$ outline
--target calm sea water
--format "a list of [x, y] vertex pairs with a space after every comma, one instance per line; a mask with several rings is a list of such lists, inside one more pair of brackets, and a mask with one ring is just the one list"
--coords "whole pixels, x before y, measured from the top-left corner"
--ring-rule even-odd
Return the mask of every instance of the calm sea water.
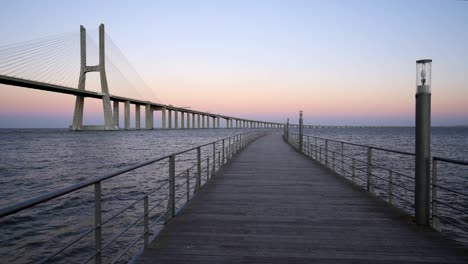
[[[88, 179], [156, 157], [166, 155], [241, 132], [242, 130], [168, 130], [95, 132], [71, 132], [67, 130], [47, 129], [33, 129], [29, 130], [1, 129], [0, 134], [0, 207], [9, 205]], [[94, 204], [93, 188], [90, 187], [77, 192], [0, 220], [0, 258], [4, 263], [13, 262], [21, 263], [35, 261], [62, 246], [73, 237], [78, 236], [93, 226]], [[153, 190], [167, 180], [167, 162], [162, 162], [117, 177], [103, 183], [103, 220], [121, 209], [146, 192]], [[405, 151], [414, 152], [414, 128], [365, 128], [323, 129], [306, 129], [305, 134]], [[432, 129], [433, 155], [463, 160], [468, 159], [468, 127], [442, 127]], [[464, 191], [468, 186], [468, 170], [462, 166], [442, 166], [440, 174], [441, 182], [454, 189]], [[55, 262], [81, 263], [84, 258], [93, 252], [93, 234], [57, 257]], [[104, 228], [104, 244], [142, 214], [142, 205], [123, 214]], [[411, 160], [384, 154], [375, 153], [375, 163], [393, 167], [411, 176], [412, 170]], [[124, 248], [136, 234], [141, 234], [142, 229], [141, 225], [131, 229], [103, 252], [105, 257], [115, 255], [115, 250]], [[196, 152], [181, 156], [176, 160], [178, 171], [193, 165]], [[442, 193], [441, 197], [457, 204], [466, 209], [468, 202], [465, 198]], [[156, 204], [165, 198], [165, 188], [150, 198], [150, 204]], [[466, 234], [449, 226], [448, 231], [462, 242]], [[364, 154], [358, 149], [349, 149], [345, 150], [357, 157]], [[465, 214], [453, 219], [459, 223], [467, 221]], [[212, 148], [202, 149], [202, 156], [210, 155]], [[410, 181], [402, 179], [400, 183], [412, 186]], [[183, 179], [177, 185], [183, 186]], [[218, 143], [217, 152], [222, 147]], [[452, 215], [451, 211], [443, 211]]]

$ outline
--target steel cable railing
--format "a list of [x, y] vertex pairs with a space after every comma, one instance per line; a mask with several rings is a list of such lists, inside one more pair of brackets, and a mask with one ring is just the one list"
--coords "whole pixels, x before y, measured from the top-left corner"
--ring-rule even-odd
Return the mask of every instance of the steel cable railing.
[[[143, 222], [143, 230], [136, 238], [131, 241], [123, 251], [117, 252], [117, 256], [110, 263], [116, 263], [141, 240], [144, 246], [148, 246], [150, 230], [156, 225], [161, 225], [167, 222], [176, 215], [177, 211], [188, 203], [191, 197], [219, 171], [222, 167], [230, 161], [232, 157], [254, 140], [267, 134], [267, 132], [252, 132], [239, 134], [165, 156], [153, 159], [131, 166], [60, 189], [38, 197], [9, 206], [0, 209], [0, 219], [15, 214], [69, 194], [83, 189], [89, 186], [94, 186], [94, 223], [93, 227], [83, 232], [40, 260], [38, 263], [45, 263], [55, 258], [72, 246], [94, 233], [94, 253], [84, 258], [86, 263], [94, 259], [94, 263], [102, 263], [103, 258], [102, 252], [124, 235], [132, 228]], [[161, 162], [169, 162], [169, 177], [158, 186], [130, 203], [107, 218], [103, 220], [102, 195], [102, 186], [105, 181], [137, 169]], [[137, 217], [103, 244], [103, 231], [110, 222], [136, 206], [143, 201], [143, 214]], [[194, 165], [182, 169], [176, 176], [176, 157], [196, 150], [196, 161]], [[166, 186], [168, 193], [162, 197], [160, 201], [150, 207], [149, 196], [164, 191]], [[201, 152], [203, 147], [212, 148], [212, 152], [202, 159]], [[156, 209], [163, 206], [166, 201], [168, 206], [162, 212]], [[185, 192], [177, 197], [175, 192], [179, 191], [185, 187]], [[183, 182], [176, 183], [176, 179], [180, 179], [185, 175]], [[196, 182], [192, 188], [190, 184], [191, 180]], [[157, 211], [154, 216], [149, 215], [155, 210]], [[190, 170], [195, 171], [190, 178]], [[157, 218], [150, 223], [150, 218]], [[218, 151], [216, 146], [221, 144]], [[180, 201], [184, 203], [179, 205]]]
[[[284, 137], [287, 142], [304, 154], [363, 188], [409, 214], [414, 216], [414, 191], [415, 177], [406, 172], [398, 171], [402, 169], [402, 162], [390, 164], [389, 159], [389, 153], [403, 156], [403, 161], [407, 163], [412, 161], [416, 154], [407, 152], [347, 142], [308, 135], [303, 135], [302, 142], [302, 150], [300, 150], [300, 134], [285, 130]], [[463, 167], [457, 171], [468, 172], [468, 162], [440, 157], [432, 157], [431, 198], [431, 224], [434, 229], [441, 231], [441, 223], [455, 227], [465, 233], [458, 235], [463, 242], [468, 242], [468, 211], [465, 205], [468, 200], [468, 193], [463, 192], [463, 187], [455, 189], [444, 184], [438, 179], [440, 162]], [[379, 157], [373, 156], [377, 151], [383, 152]], [[345, 148], [345, 146], [360, 148], [360, 150]], [[465, 177], [459, 183], [467, 182]], [[407, 171], [413, 170], [409, 168], [403, 168]], [[386, 164], [375, 164], [379, 161]], [[334, 143], [333, 148], [330, 143]], [[396, 202], [395, 198], [401, 202]]]

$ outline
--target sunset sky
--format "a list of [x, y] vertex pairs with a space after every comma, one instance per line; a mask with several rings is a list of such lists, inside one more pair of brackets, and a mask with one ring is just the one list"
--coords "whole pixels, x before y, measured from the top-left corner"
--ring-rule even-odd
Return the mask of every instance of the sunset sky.
[[[305, 123], [313, 124], [386, 125], [414, 125], [415, 91], [415, 60], [428, 58], [433, 60], [432, 95], [433, 125], [468, 125], [468, 1], [442, 0], [398, 0], [262, 1], [43, 1], [3, 0], [0, 21], [0, 48], [6, 45], [79, 29], [80, 23], [91, 30], [104, 23], [107, 32], [146, 83], [160, 99], [162, 103], [246, 118], [282, 122], [288, 117], [296, 120], [300, 109], [304, 111]], [[0, 127], [67, 127], [71, 124], [75, 97], [17, 87], [0, 85]], [[87, 100], [85, 123], [99, 123], [102, 118], [102, 109], [98, 101]]]

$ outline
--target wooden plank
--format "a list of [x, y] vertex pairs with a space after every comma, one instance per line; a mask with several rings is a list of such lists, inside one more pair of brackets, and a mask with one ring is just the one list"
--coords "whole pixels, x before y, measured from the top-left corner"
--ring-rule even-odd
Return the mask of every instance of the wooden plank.
[[207, 184], [171, 222], [139, 257], [136, 263], [351, 263], [468, 263], [468, 252], [465, 247], [427, 228], [417, 227], [403, 214], [300, 154], [284, 143], [278, 133], [259, 139], [244, 150], [211, 182]]

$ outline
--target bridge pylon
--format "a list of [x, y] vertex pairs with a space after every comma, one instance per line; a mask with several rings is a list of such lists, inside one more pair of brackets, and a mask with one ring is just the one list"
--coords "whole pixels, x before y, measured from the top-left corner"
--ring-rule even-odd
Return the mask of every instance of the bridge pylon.
[[105, 68], [105, 43], [104, 24], [99, 25], [99, 65], [89, 66], [86, 63], [86, 29], [82, 26], [80, 26], [80, 51], [81, 65], [78, 89], [85, 90], [86, 77], [86, 73], [91, 72], [99, 72], [100, 74], [101, 87], [104, 117], [105, 125], [95, 126], [83, 125], [84, 96], [76, 96], [75, 108], [74, 112], [73, 123], [71, 127], [72, 130], [118, 130], [118, 124], [115, 124], [112, 111], [110, 97]]

